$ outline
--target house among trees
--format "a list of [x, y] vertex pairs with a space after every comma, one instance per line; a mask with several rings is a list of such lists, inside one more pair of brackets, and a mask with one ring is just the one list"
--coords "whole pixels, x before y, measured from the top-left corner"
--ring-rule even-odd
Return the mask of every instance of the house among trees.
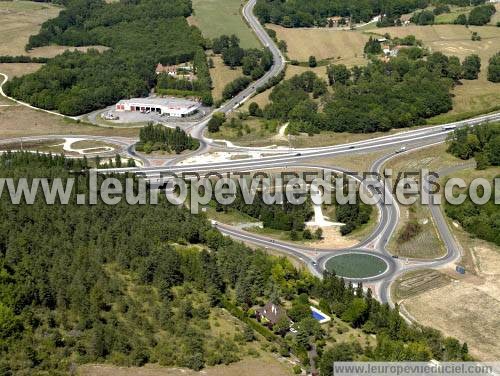
[[283, 318], [288, 319], [285, 309], [281, 306], [270, 301], [263, 307], [256, 310], [256, 316], [257, 320], [271, 328], [276, 324]]
[[177, 72], [177, 66], [175, 65], [169, 65], [165, 66], [160, 63], [158, 63], [155, 71], [157, 75], [165, 73], [171, 76], [175, 76]]
[[195, 76], [193, 72], [193, 65], [189, 63], [185, 63], [180, 65], [175, 64], [173, 65], [165, 65], [165, 66], [160, 63], [158, 63], [156, 67], [155, 71], [157, 75], [166, 74], [171, 77], [175, 78], [179, 77], [185, 79], [187, 79], [191, 81], [195, 79]]
[[332, 17], [327, 17], [328, 27], [334, 27], [349, 26], [349, 17], [334, 16]]

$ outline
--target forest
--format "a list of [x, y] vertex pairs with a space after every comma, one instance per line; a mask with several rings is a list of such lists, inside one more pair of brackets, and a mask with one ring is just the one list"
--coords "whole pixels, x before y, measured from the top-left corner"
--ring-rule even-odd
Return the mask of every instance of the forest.
[[473, 127], [465, 127], [456, 129], [450, 136], [447, 142], [448, 146], [447, 151], [460, 159], [467, 160], [474, 158], [477, 164], [477, 169], [484, 169], [490, 166], [500, 166], [500, 123], [478, 125]]
[[[383, 15], [377, 23], [378, 27], [401, 25], [401, 16], [419, 9], [423, 9], [432, 4], [442, 11], [447, 4], [465, 6], [484, 4], [486, 0], [450, 0], [440, 1], [418, 0], [391, 0], [387, 1], [377, 0], [370, 2], [366, 1], [332, 0], [293, 0], [289, 1], [275, 0], [258, 0], [254, 11], [261, 23], [271, 23], [293, 28], [298, 27], [310, 27], [315, 26], [324, 27], [329, 25], [328, 18], [333, 16], [352, 17], [352, 23], [368, 22], [376, 16]], [[440, 14], [429, 11], [416, 12], [418, 14], [411, 21], [421, 25], [433, 24], [435, 15]], [[474, 12], [481, 13], [481, 17], [476, 18], [476, 14], [472, 15], [473, 20], [483, 19], [483, 10]]]
[[352, 21], [355, 23], [370, 21], [373, 17], [381, 14], [385, 14], [389, 17], [398, 17], [403, 14], [411, 12], [419, 8], [424, 8], [429, 4], [429, 0], [396, 0], [384, 1], [378, 0], [371, 2], [360, 1], [354, 2], [347, 0], [312, 0], [307, 1], [299, 0], [293, 0], [284, 2], [280, 0], [259, 0], [255, 8], [255, 13], [261, 23], [272, 23], [281, 25], [285, 27], [300, 27], [323, 26], [328, 25], [327, 18], [333, 16], [352, 17]]
[[[283, 193], [283, 203], [270, 205], [264, 202], [262, 189], [256, 192], [255, 199], [252, 204], [246, 204], [240, 187], [236, 193], [234, 202], [229, 205], [223, 205], [218, 203], [214, 203], [217, 211], [222, 212], [226, 212], [230, 209], [234, 209], [240, 212], [248, 215], [262, 222], [264, 227], [278, 230], [289, 231], [291, 240], [307, 239], [311, 239], [311, 235], [310, 230], [305, 228], [305, 222], [310, 221], [313, 216], [313, 209], [311, 200], [308, 195], [304, 203], [299, 205], [295, 205], [288, 202], [286, 195]], [[340, 231], [342, 235], [347, 235], [362, 225], [368, 222], [373, 209], [368, 205], [363, 205], [359, 199], [354, 203], [342, 205], [336, 202], [331, 205], [335, 205], [335, 220], [345, 224]], [[275, 196], [274, 191], [267, 194], [271, 197]], [[280, 197], [278, 193], [276, 196]]]
[[[485, 169], [491, 166], [500, 166], [500, 123], [493, 123], [474, 126], [473, 128], [466, 127], [457, 129], [452, 133], [448, 141], [448, 147], [447, 151], [455, 156], [464, 160], [475, 159], [477, 169]], [[472, 202], [468, 196], [465, 202], [459, 205], [446, 204], [445, 211], [449, 217], [459, 222], [466, 231], [480, 238], [494, 243], [500, 246], [500, 236], [498, 231], [498, 227], [500, 222], [500, 214], [497, 206], [494, 202], [494, 196], [489, 202], [484, 205], [478, 205]]]
[[[387, 62], [374, 58], [367, 66], [348, 68], [343, 65], [331, 65], [327, 67], [328, 80], [333, 90], [333, 94], [327, 94], [326, 83], [311, 72], [305, 72], [281, 83], [274, 88], [269, 96], [271, 103], [264, 107], [262, 114], [266, 119], [277, 119], [283, 122], [289, 122], [288, 131], [292, 133], [303, 132], [311, 134], [326, 130], [340, 132], [368, 133], [425, 124], [427, 118], [449, 111], [452, 107], [450, 90], [460, 78], [475, 79], [479, 73], [480, 61], [476, 55], [469, 56], [461, 63], [457, 57], [448, 57], [438, 52], [430, 54], [423, 61], [420, 47], [410, 47], [403, 53]], [[418, 50], [421, 54], [413, 54], [413, 49]]]
[[500, 246], [500, 234], [498, 230], [500, 219], [500, 214], [498, 208], [498, 204], [495, 204], [493, 196], [488, 203], [482, 205], [478, 205], [472, 202], [469, 196], [464, 200], [466, 201], [459, 205], [453, 205], [446, 202], [445, 211], [448, 216], [459, 223], [472, 236], [488, 241]]
[[204, 100], [210, 102], [210, 80], [207, 63], [203, 52], [204, 40], [197, 28], [189, 26], [185, 18], [191, 14], [191, 2], [187, 0], [160, 1], [156, 0], [142, 0], [135, 2], [119, 2], [107, 3], [101, 0], [71, 0], [57, 18], [46, 21], [38, 34], [31, 37], [26, 49], [52, 44], [75, 46], [103, 45], [111, 48], [103, 52], [92, 50], [86, 53], [78, 52], [67, 52], [52, 59], [37, 72], [13, 79], [6, 84], [5, 91], [10, 95], [38, 107], [51, 110], [55, 110], [68, 115], [79, 115], [114, 103], [121, 98], [146, 96], [155, 84], [155, 68], [157, 63], [172, 64], [193, 61], [198, 75], [197, 90], [203, 93]]
[[498, 52], [490, 58], [488, 68], [487, 79], [492, 82], [496, 83], [500, 82], [500, 52]]
[[[4, 193], [0, 198], [2, 216], [0, 230], [0, 372], [4, 375], [25, 374], [42, 374], [61, 375], [73, 372], [79, 364], [104, 362], [125, 366], [157, 363], [163, 366], [187, 367], [198, 370], [208, 365], [229, 364], [242, 358], [245, 343], [264, 333], [270, 344], [266, 348], [287, 356], [293, 351], [307, 368], [307, 350], [311, 343], [316, 343], [321, 375], [331, 375], [332, 360], [469, 360], [467, 346], [432, 329], [407, 324], [395, 309], [376, 301], [369, 290], [366, 294], [329, 272], [319, 279], [296, 269], [284, 258], [276, 258], [225, 237], [211, 227], [204, 215], [192, 215], [186, 208], [172, 205], [161, 199], [158, 204], [134, 205], [106, 205], [99, 200], [95, 205], [78, 205], [74, 191], [68, 204], [46, 205], [39, 194], [32, 206], [23, 202], [15, 206]], [[50, 155], [27, 153], [2, 153], [0, 160], [0, 177], [69, 177], [72, 171], [86, 168], [83, 162]], [[347, 324], [376, 336], [376, 346], [365, 346], [355, 342], [331, 343], [319, 326], [305, 325], [304, 294], [318, 300], [321, 310], [336, 315]], [[284, 335], [280, 326], [272, 333], [253, 319], [253, 307], [261, 306], [270, 299], [279, 302], [292, 301], [292, 315], [303, 323], [300, 335]], [[224, 307], [240, 319], [239, 334], [231, 338], [212, 335], [210, 318], [217, 307]], [[79, 178], [78, 193], [86, 193], [89, 188], [85, 174]]]
[[196, 150], [199, 146], [199, 140], [194, 139], [183, 130], [178, 127], [174, 129], [169, 128], [161, 124], [154, 125], [151, 123], [140, 129], [139, 137], [140, 141], [135, 146], [135, 150], [147, 153], [159, 150], [169, 152], [173, 151], [178, 154], [185, 150]]

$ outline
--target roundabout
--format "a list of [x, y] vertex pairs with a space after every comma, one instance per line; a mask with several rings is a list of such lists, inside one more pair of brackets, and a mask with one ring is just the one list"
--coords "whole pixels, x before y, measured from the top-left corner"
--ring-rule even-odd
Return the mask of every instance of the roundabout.
[[377, 255], [358, 251], [354, 251], [352, 252], [335, 255], [326, 260], [324, 265], [325, 269], [331, 272], [335, 272], [339, 277], [343, 277], [347, 279], [354, 279], [358, 280], [369, 279], [375, 279], [386, 273], [389, 269], [389, 262]]

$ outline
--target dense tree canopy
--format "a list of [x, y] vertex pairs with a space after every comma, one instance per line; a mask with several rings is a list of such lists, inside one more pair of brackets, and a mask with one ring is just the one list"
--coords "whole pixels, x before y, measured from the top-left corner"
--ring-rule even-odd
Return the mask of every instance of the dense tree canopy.
[[255, 13], [259, 18], [262, 23], [269, 23], [279, 24], [286, 27], [296, 27], [327, 26], [327, 17], [335, 16], [352, 17], [353, 22], [370, 21], [374, 16], [385, 14], [389, 17], [397, 17], [419, 8], [425, 8], [428, 4], [428, 0], [401, 0], [381, 1], [377, 0], [372, 2], [364, 1], [334, 0], [292, 0], [288, 1], [274, 0], [259, 0], [255, 8]]
[[[298, 132], [316, 133], [322, 130], [331, 130], [339, 132], [373, 132], [406, 127], [424, 123], [425, 119], [450, 110], [452, 106], [450, 90], [454, 82], [463, 77], [459, 59], [453, 57], [449, 58], [439, 52], [428, 56], [426, 61], [410, 58], [404, 54], [387, 62], [376, 60], [363, 67], [355, 67], [349, 69], [341, 65], [334, 65], [327, 68], [329, 82], [334, 88], [333, 94], [326, 96], [325, 83], [310, 71], [277, 85], [269, 96], [271, 103], [264, 108], [264, 116], [269, 119], [277, 119], [290, 122], [289, 132]], [[314, 98], [321, 98], [323, 111], [318, 111], [318, 102]]]
[[140, 133], [140, 141], [136, 145], [136, 150], [141, 151], [149, 152], [157, 150], [171, 151], [175, 151], [176, 153], [180, 153], [185, 150], [196, 150], [199, 146], [199, 142], [178, 127], [174, 129], [168, 128], [161, 124], [149, 124], [145, 127], [141, 128]]
[[490, 22], [492, 16], [496, 11], [496, 7], [492, 4], [485, 5], [474, 7], [469, 14], [468, 20], [468, 24], [473, 25], [480, 26], [485, 25]]
[[488, 73], [487, 77], [489, 81], [496, 83], [500, 83], [500, 52], [497, 52], [496, 54], [492, 56], [489, 60]]
[[447, 151], [459, 158], [466, 160], [475, 157], [478, 162], [478, 168], [484, 168], [492, 165], [495, 166], [500, 166], [500, 123], [493, 123], [495, 124], [480, 125], [470, 128], [460, 128], [455, 130], [448, 141], [448, 147]]
[[[376, 302], [370, 291], [365, 295], [360, 283], [357, 289], [329, 272], [321, 280], [294, 268], [286, 258], [275, 258], [231, 240], [212, 228], [204, 215], [194, 215], [182, 206], [173, 206], [161, 199], [158, 204], [129, 205], [125, 202], [115, 205], [106, 205], [99, 199], [95, 205], [77, 205], [75, 190], [67, 204], [46, 205], [39, 194], [33, 204], [12, 204], [6, 194], [1, 195], [0, 204], [3, 214], [0, 229], [0, 368], [2, 374], [68, 374], [77, 364], [103, 362], [127, 366], [141, 366], [148, 362], [199, 370], [206, 365], [227, 364], [239, 360], [243, 342], [253, 340], [252, 327], [281, 347], [289, 346], [302, 359], [304, 347], [316, 343], [322, 375], [328, 375], [332, 360], [364, 359], [379, 360], [469, 360], [466, 346], [431, 329], [407, 324], [396, 310]], [[68, 178], [71, 170], [87, 169], [86, 161], [28, 153], [5, 153], [0, 156], [0, 176], [13, 178], [42, 176]], [[354, 327], [376, 335], [377, 346], [365, 348], [342, 342], [331, 348], [324, 348], [324, 331], [305, 314], [309, 296], [320, 302], [320, 308], [328, 314], [336, 315]], [[270, 300], [294, 300], [292, 316], [298, 320], [300, 336], [284, 339], [269, 332], [252, 318], [249, 308]], [[211, 334], [209, 316], [216, 306], [222, 306], [239, 318], [231, 323], [241, 327], [240, 320], [248, 324], [234, 338]], [[86, 176], [79, 176], [78, 193], [88, 193], [89, 187]]]
[[77, 115], [97, 109], [113, 103], [122, 98], [147, 95], [150, 89], [155, 83], [155, 67], [157, 63], [172, 64], [193, 60], [200, 79], [198, 88], [205, 92], [210, 90], [210, 82], [206, 60], [203, 53], [204, 41], [199, 30], [188, 25], [185, 19], [191, 12], [191, 3], [187, 0], [177, 0], [166, 2], [155, 0], [142, 0], [138, 2], [124, 2], [106, 3], [100, 0], [71, 0], [68, 5], [57, 17], [44, 23], [38, 35], [31, 36], [27, 49], [52, 43], [75, 46], [94, 45], [109, 46], [109, 50], [103, 52], [91, 51], [87, 53], [75, 52], [67, 52], [51, 60], [37, 72], [13, 80], [7, 83], [6, 90], [10, 95], [45, 109], [54, 109], [69, 115]]

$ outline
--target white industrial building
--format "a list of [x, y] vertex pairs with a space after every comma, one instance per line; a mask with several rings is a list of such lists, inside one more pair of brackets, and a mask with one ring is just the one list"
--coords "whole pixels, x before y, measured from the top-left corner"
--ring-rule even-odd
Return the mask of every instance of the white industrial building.
[[145, 113], [150, 113], [152, 112], [167, 116], [178, 117], [185, 117], [194, 114], [201, 106], [200, 102], [172, 97], [160, 98], [159, 96], [154, 98], [139, 98], [125, 99], [118, 102], [115, 107], [116, 111], [135, 111]]

